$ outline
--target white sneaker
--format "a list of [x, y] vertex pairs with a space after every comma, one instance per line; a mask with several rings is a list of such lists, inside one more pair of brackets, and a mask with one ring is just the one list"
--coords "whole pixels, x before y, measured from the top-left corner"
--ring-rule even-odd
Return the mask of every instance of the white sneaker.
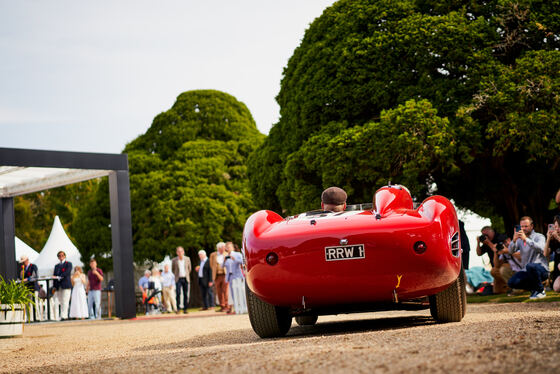
[[534, 291], [530, 297], [530, 299], [536, 300], [534, 299], [541, 299], [547, 296], [544, 290], [541, 292]]

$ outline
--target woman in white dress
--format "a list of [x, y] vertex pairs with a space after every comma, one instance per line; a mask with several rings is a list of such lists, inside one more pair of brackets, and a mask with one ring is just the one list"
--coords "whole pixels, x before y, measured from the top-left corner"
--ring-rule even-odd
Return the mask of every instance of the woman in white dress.
[[76, 266], [73, 275], [71, 279], [73, 286], [71, 296], [71, 304], [69, 318], [78, 318], [83, 319], [88, 317], [88, 309], [86, 293], [85, 291], [86, 279], [85, 275], [84, 275], [80, 266]]
[[155, 266], [152, 270], [152, 274], [149, 278], [149, 282], [153, 282], [154, 288], [152, 291], [151, 288], [148, 292], [148, 298], [152, 293], [156, 293], [152, 300], [148, 303], [152, 305], [152, 308], [148, 308], [148, 312], [150, 312], [154, 314], [159, 313], [159, 308], [157, 308], [161, 305], [162, 289], [162, 278], [160, 274], [160, 270]]

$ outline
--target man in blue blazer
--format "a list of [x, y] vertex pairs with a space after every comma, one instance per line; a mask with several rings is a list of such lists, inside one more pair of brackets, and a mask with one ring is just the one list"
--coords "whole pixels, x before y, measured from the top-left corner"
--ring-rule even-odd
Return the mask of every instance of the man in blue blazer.
[[212, 275], [212, 271], [210, 266], [210, 262], [204, 250], [201, 250], [198, 252], [200, 260], [200, 265], [195, 269], [198, 273], [198, 279], [203, 301], [203, 306], [202, 310], [207, 310], [212, 304], [212, 300], [213, 294], [211, 291], [211, 287], [213, 286]]
[[[54, 308], [54, 316], [55, 320], [67, 320], [72, 285], [71, 280], [72, 263], [67, 261], [66, 260], [66, 255], [64, 251], [59, 251], [57, 255], [60, 262], [55, 266], [53, 275], [58, 278], [54, 280], [54, 285], [53, 289], [56, 303], [52, 304], [57, 304]], [[58, 305], [60, 305], [61, 310], [59, 318]]]

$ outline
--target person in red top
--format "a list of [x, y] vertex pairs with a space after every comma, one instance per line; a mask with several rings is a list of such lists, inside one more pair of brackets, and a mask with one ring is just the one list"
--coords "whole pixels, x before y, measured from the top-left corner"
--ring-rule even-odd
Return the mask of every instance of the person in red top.
[[[101, 269], [97, 267], [97, 262], [93, 257], [90, 261], [90, 269], [88, 272], [88, 284], [87, 288], [88, 292], [88, 301], [89, 319], [101, 319], [101, 286], [103, 279], [103, 273]], [[95, 304], [95, 310], [93, 309]]]

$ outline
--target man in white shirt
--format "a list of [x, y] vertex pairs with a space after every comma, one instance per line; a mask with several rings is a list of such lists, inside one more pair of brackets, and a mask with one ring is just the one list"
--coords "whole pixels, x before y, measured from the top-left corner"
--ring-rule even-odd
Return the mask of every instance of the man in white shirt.
[[175, 276], [170, 270], [170, 266], [167, 262], [164, 266], [164, 271], [161, 276], [162, 280], [163, 292], [162, 290], [166, 311], [169, 313], [173, 311], [177, 313], [176, 297], [175, 290], [176, 287]]
[[183, 297], [183, 301], [182, 305], [184, 313], [187, 313], [188, 298], [189, 290], [189, 285], [190, 273], [192, 268], [191, 261], [189, 257], [185, 256], [185, 252], [183, 247], [179, 246], [176, 250], [177, 255], [178, 256], [172, 259], [172, 271], [175, 277], [176, 287], [176, 300], [177, 304], [179, 303], [181, 294], [182, 293]]

